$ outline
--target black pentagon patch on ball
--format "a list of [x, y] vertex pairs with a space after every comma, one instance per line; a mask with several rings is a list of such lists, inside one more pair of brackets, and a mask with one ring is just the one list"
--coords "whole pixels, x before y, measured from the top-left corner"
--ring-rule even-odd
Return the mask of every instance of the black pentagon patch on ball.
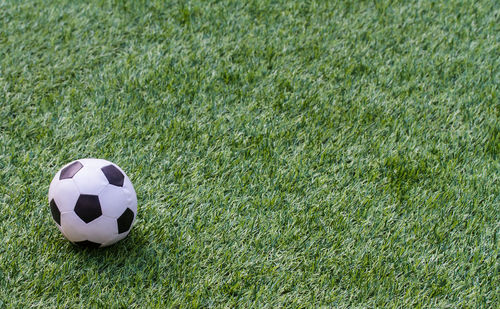
[[110, 184], [117, 186], [123, 186], [124, 180], [124, 176], [120, 170], [113, 165], [110, 165], [100, 168], [108, 180]]
[[75, 242], [76, 245], [83, 247], [92, 248], [96, 248], [100, 247], [101, 244], [93, 242], [86, 240], [84, 241]]
[[75, 162], [71, 164], [66, 167], [61, 171], [59, 179], [61, 180], [64, 179], [68, 179], [73, 177], [83, 166], [79, 161], [75, 161]]
[[84, 222], [88, 223], [101, 216], [102, 212], [98, 196], [81, 194], [78, 199], [75, 206], [74, 211]]
[[118, 227], [118, 232], [121, 233], [128, 231], [130, 228], [134, 218], [134, 214], [132, 210], [128, 208], [127, 208], [121, 216], [117, 219]]
[[56, 222], [59, 226], [60, 224], [60, 212], [53, 198], [50, 202], [51, 212], [53, 218]]

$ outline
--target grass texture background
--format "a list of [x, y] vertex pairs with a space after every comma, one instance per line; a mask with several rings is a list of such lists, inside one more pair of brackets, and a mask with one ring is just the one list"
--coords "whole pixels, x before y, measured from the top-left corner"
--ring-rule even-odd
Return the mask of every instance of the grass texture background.
[[[500, 98], [500, 2], [494, 1], [278, 1], [0, 1], [0, 308], [55, 307], [311, 307], [498, 307], [500, 303], [499, 229], [500, 225]], [[52, 221], [47, 200], [48, 187], [53, 174], [65, 163], [84, 156], [111, 159], [126, 171], [137, 189], [139, 204], [138, 220], [127, 240], [105, 250], [80, 250], [65, 240]]]

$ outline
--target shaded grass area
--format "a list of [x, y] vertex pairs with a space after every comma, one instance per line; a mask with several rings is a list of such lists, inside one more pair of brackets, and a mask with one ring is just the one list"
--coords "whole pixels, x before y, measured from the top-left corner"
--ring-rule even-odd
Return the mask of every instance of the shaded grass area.
[[[357, 2], [275, 1], [254, 0], [244, 4], [232, 1], [189, 2], [135, 1], [56, 1], [0, 2], [0, 307], [100, 306], [149, 307], [166, 305], [188, 307], [227, 306], [448, 307], [495, 307], [499, 306], [500, 138], [499, 110], [500, 58], [500, 6], [493, 1], [404, 2], [368, 1]], [[127, 172], [135, 185], [139, 201], [138, 220], [129, 237], [109, 249], [82, 252], [65, 241], [51, 220], [46, 196], [51, 177], [64, 163], [83, 157], [101, 157], [117, 163]]]

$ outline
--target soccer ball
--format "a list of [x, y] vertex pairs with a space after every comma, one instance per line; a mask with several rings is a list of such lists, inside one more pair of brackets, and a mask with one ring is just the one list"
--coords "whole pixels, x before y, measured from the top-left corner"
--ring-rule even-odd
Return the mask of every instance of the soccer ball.
[[69, 163], [56, 173], [49, 187], [48, 198], [52, 216], [62, 234], [70, 241], [75, 244], [90, 247], [104, 247], [115, 243], [127, 236], [134, 222], [137, 211], [137, 200], [135, 191], [129, 178], [117, 165], [102, 159], [81, 159]]

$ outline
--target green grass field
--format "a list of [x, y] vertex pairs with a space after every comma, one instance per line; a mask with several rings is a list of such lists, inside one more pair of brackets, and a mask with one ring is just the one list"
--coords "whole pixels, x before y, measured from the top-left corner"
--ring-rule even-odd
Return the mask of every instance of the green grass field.
[[[314, 307], [499, 308], [500, 300], [500, 1], [247, 1], [29, 1], [0, 0], [0, 308], [58, 307]], [[139, 218], [127, 239], [107, 249], [91, 250], [76, 248], [63, 238], [53, 222], [47, 200], [48, 185], [56, 171], [67, 162], [84, 157], [101, 157], [117, 163], [130, 175], [138, 195]]]

